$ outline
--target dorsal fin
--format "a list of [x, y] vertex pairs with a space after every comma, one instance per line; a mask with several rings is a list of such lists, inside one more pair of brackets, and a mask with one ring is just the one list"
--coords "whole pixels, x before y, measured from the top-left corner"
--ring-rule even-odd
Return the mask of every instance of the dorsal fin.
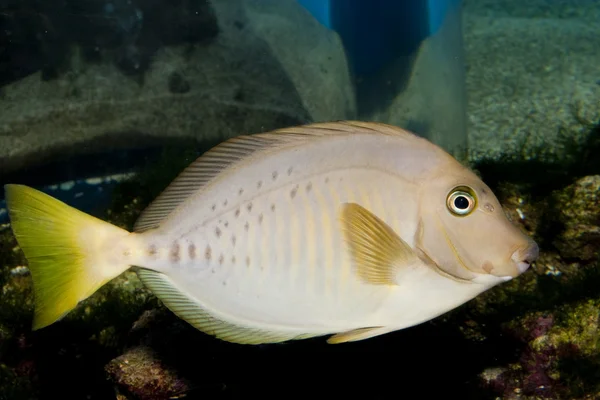
[[397, 127], [379, 123], [352, 121], [339, 121], [335, 122], [317, 123], [280, 129], [269, 132], [250, 135], [243, 135], [231, 138], [212, 148], [197, 159], [180, 174], [141, 214], [134, 226], [134, 232], [141, 232], [158, 227], [161, 221], [167, 217], [173, 210], [195, 192], [217, 177], [220, 173], [252, 155], [266, 150], [279, 148], [286, 145], [293, 145], [308, 138], [333, 135], [342, 135], [367, 132], [394, 136], [417, 137]]

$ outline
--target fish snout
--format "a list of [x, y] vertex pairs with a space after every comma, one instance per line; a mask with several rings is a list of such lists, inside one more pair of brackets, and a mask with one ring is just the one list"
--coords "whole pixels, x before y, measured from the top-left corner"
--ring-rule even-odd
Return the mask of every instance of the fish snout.
[[521, 274], [525, 272], [530, 266], [539, 256], [539, 247], [537, 243], [532, 241], [528, 245], [527, 247], [521, 248], [517, 250], [512, 254], [511, 259], [515, 264], [518, 270]]

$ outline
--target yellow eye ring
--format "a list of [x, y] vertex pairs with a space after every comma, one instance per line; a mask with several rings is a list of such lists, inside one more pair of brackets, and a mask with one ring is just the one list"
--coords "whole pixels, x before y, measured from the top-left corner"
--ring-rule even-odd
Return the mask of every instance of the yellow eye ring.
[[457, 187], [452, 190], [447, 197], [447, 201], [446, 201], [448, 210], [455, 216], [464, 216], [468, 215], [475, 209], [477, 201], [475, 196], [473, 192], [470, 188], [466, 187]]

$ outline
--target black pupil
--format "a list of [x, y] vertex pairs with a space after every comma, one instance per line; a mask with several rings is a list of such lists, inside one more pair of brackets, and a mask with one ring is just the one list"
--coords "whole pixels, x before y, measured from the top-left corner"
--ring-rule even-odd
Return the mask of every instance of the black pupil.
[[469, 203], [468, 199], [464, 196], [459, 196], [455, 198], [454, 203], [455, 207], [462, 210], [467, 209], [469, 205]]

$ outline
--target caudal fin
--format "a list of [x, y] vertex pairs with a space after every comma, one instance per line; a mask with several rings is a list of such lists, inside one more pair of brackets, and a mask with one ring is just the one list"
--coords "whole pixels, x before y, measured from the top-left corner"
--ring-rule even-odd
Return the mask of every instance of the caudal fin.
[[32, 277], [35, 304], [33, 324], [34, 330], [47, 326], [60, 319], [77, 306], [79, 302], [90, 296], [106, 283], [128, 269], [130, 265], [121, 265], [119, 258], [111, 250], [111, 243], [115, 244], [122, 238], [130, 234], [127, 231], [84, 213], [48, 195], [26, 186], [9, 184], [5, 185], [6, 201], [13, 232], [27, 260]]

